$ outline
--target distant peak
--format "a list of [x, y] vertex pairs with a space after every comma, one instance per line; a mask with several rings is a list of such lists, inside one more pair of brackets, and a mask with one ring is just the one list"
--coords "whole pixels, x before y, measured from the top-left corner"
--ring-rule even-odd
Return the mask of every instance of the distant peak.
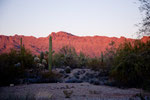
[[55, 32], [57, 33], [53, 32], [52, 31], [51, 36], [75, 36], [73, 34], [62, 31], [58, 31], [60, 32]]
[[150, 40], [150, 36], [144, 36], [140, 39], [144, 42], [149, 41]]

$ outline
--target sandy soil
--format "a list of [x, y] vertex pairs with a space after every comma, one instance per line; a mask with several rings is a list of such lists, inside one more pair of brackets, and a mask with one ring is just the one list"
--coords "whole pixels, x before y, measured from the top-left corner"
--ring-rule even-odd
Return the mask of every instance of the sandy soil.
[[[128, 99], [136, 94], [141, 92], [141, 91], [142, 90], [133, 88], [127, 89], [121, 89], [114, 87], [104, 86], [100, 86], [92, 85], [88, 83], [49, 83], [47, 84], [38, 84], [20, 85], [12, 87], [0, 87], [0, 100], [1, 100], [6, 97], [7, 97], [11, 94], [12, 95], [17, 95], [22, 96], [25, 94], [30, 94], [34, 95], [37, 100], [43, 100], [45, 97], [45, 99], [54, 100], [130, 100]], [[65, 98], [65, 96], [63, 92], [64, 90], [69, 91], [73, 91], [71, 98]], [[145, 95], [150, 96], [150, 93], [145, 93], [147, 92], [142, 91]]]

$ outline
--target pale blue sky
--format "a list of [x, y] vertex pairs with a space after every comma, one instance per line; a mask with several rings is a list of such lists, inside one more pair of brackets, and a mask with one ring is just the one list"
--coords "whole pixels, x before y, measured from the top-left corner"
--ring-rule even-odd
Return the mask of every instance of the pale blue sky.
[[87, 36], [87, 35], [91, 36], [96, 35], [113, 37], [112, 36], [118, 37], [123, 36], [132, 38], [132, 35], [139, 29], [134, 25], [141, 21], [141, 16], [138, 7], [140, 5], [133, 3], [138, 1], [136, 0], [0, 0], [0, 34], [7, 35], [15, 35], [13, 34], [25, 35], [30, 36], [30, 35], [38, 37], [44, 37], [48, 36], [51, 32], [65, 31], [79, 36]]

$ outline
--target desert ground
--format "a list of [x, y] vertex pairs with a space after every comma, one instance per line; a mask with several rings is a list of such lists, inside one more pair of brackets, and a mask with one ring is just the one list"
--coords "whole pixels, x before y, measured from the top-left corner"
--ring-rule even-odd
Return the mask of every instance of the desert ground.
[[[9, 87], [11, 86], [4, 87], [0, 87], [0, 100], [4, 100], [13, 97], [11, 96], [15, 96], [22, 97], [26, 95], [31, 96], [32, 96], [37, 100], [141, 100], [137, 97], [135, 97], [136, 95], [140, 93], [144, 94], [145, 98], [148, 97], [150, 97], [150, 93], [144, 91], [139, 89], [132, 88], [126, 89], [122, 89], [115, 87], [111, 87], [103, 85], [92, 85], [88, 83], [45, 83], [43, 84], [27, 84], [15, 86]], [[73, 91], [73, 92], [70, 97], [71, 98], [66, 98], [63, 91], [65, 91], [69, 92]], [[134, 99], [130, 99], [133, 98], [134, 96]]]

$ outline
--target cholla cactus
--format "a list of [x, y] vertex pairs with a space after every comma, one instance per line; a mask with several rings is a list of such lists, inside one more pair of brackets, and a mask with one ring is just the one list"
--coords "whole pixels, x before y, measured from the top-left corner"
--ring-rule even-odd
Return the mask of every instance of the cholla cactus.
[[37, 63], [38, 70], [39, 69], [41, 70], [45, 68], [45, 65], [40, 63]]
[[41, 60], [37, 57], [35, 57], [34, 60], [35, 63], [39, 63], [40, 61]]
[[42, 63], [40, 63], [40, 60], [37, 56], [36, 58], [35, 56], [34, 61], [36, 64], [37, 70], [41, 70], [45, 69], [45, 67], [47, 63], [45, 59], [42, 59]]
[[19, 61], [16, 65], [15, 63], [15, 67], [20, 67], [21, 65], [21, 63]]
[[47, 65], [47, 61], [44, 59], [42, 59], [42, 64]]

